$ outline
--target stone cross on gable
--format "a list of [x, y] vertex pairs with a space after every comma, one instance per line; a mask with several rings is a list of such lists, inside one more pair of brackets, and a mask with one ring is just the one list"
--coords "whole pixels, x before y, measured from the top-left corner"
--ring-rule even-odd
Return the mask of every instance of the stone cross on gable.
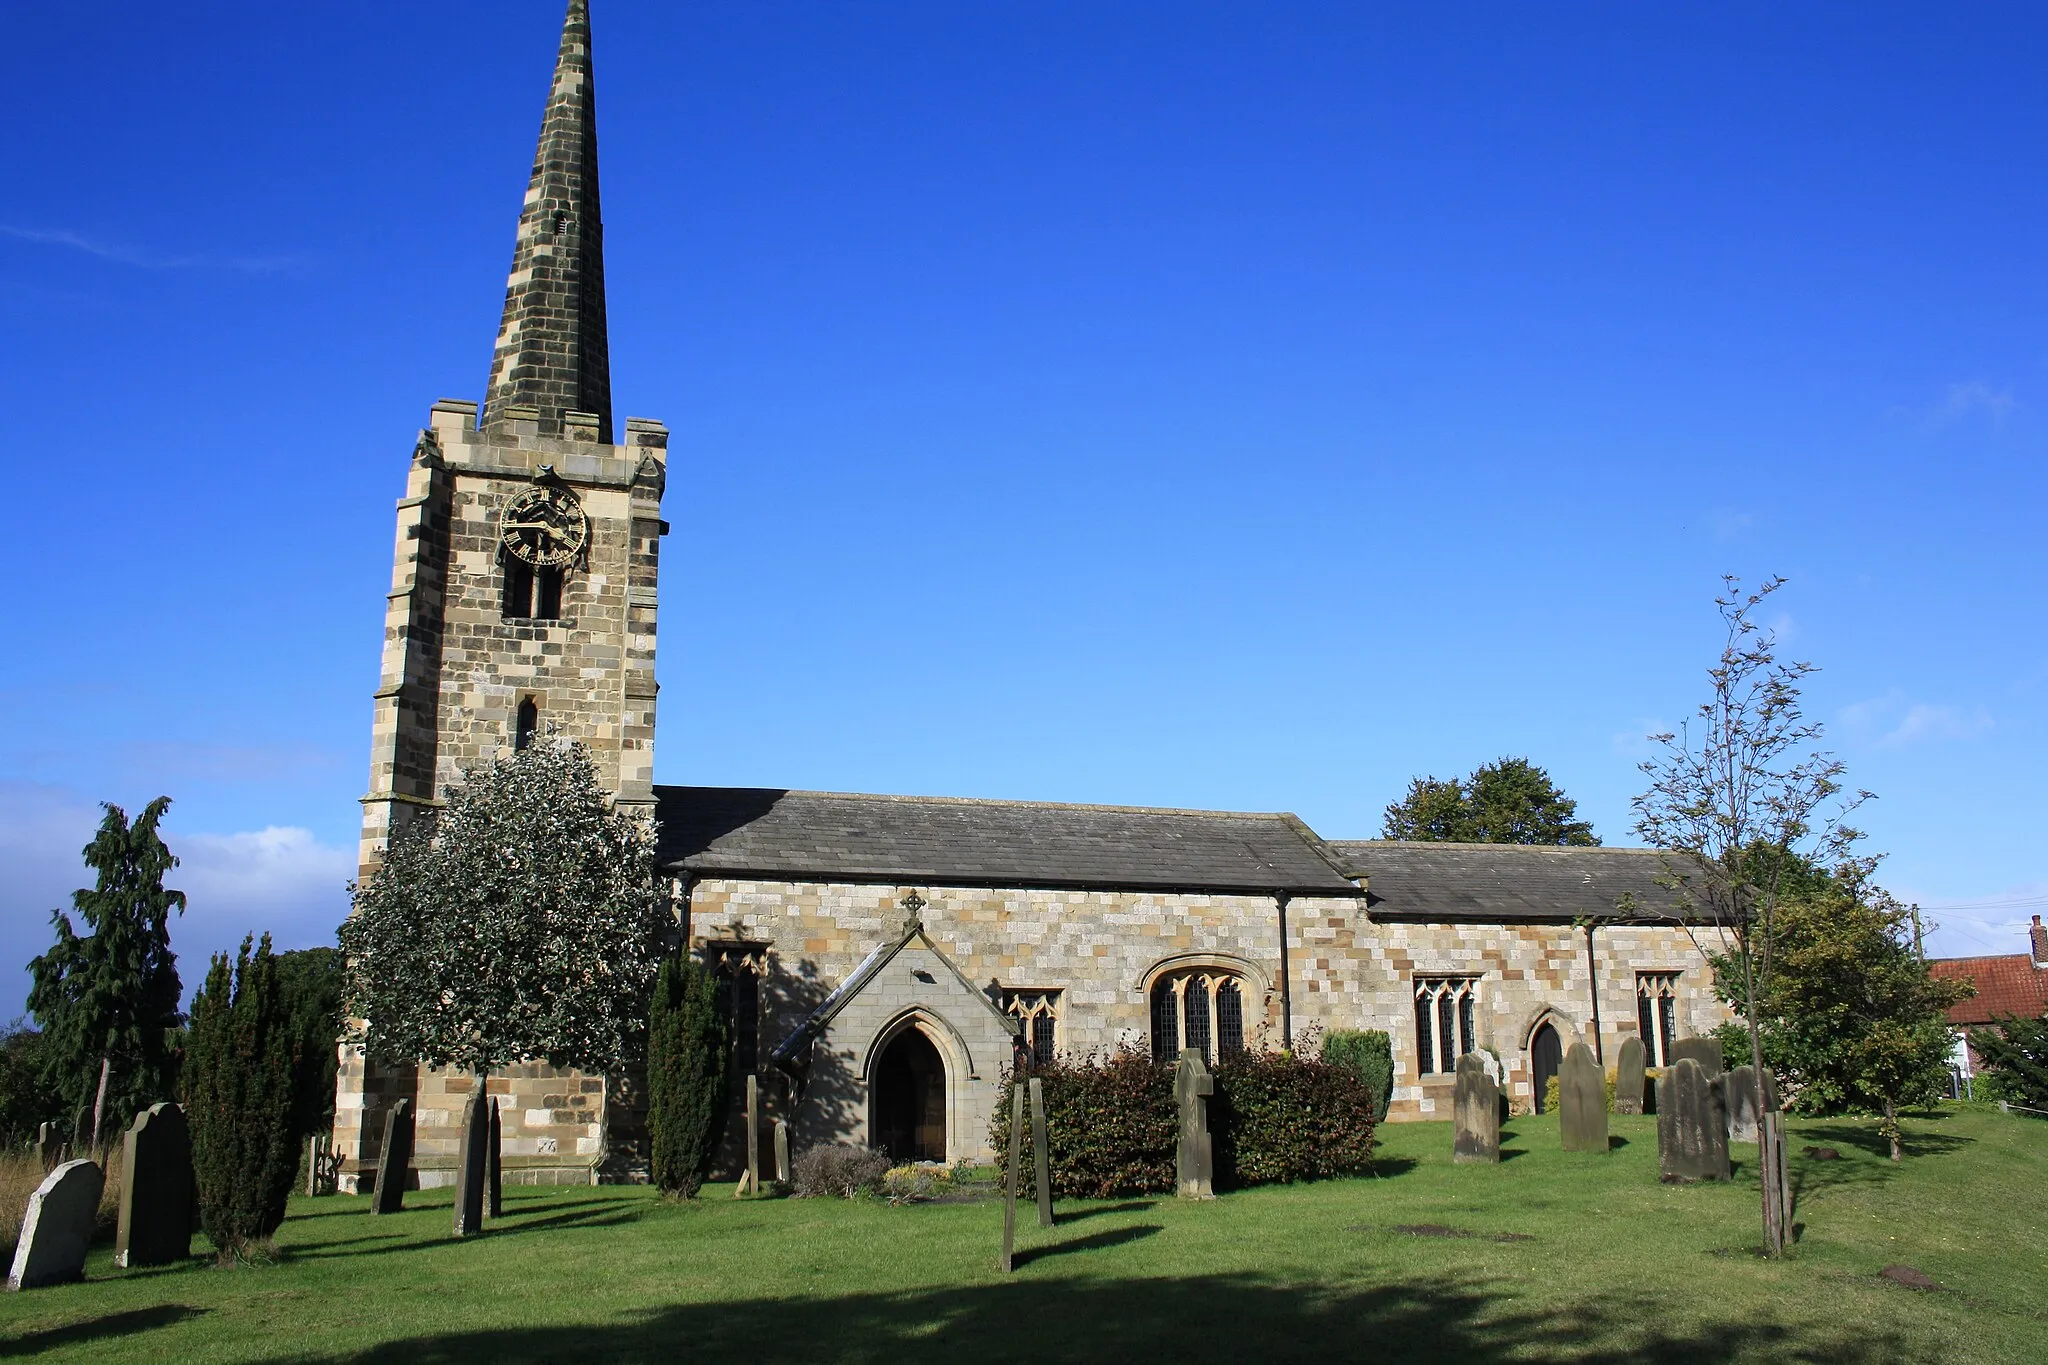
[[922, 920], [922, 912], [929, 904], [913, 889], [899, 902], [905, 913], [902, 929], [906, 935], [920, 931], [923, 927]]

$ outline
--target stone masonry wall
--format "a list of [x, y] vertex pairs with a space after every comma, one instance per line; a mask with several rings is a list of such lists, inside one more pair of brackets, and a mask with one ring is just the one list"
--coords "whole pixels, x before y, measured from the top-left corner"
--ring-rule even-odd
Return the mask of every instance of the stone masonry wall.
[[[926, 932], [976, 987], [1061, 990], [1058, 1046], [1077, 1052], [1148, 1041], [1150, 978], [1162, 970], [1199, 963], [1235, 965], [1247, 981], [1247, 1042], [1278, 1047], [1282, 1036], [1278, 910], [1272, 897], [1241, 895], [922, 887]], [[1566, 1042], [1592, 1038], [1584, 935], [1569, 925], [1453, 925], [1371, 921], [1353, 899], [1295, 899], [1287, 907], [1293, 1031], [1378, 1028], [1391, 1033], [1398, 1068], [1393, 1119], [1446, 1117], [1450, 1080], [1418, 1075], [1412, 982], [1417, 974], [1472, 974], [1478, 976], [1477, 1042], [1497, 1049], [1508, 1062], [1511, 1100], [1526, 1108], [1533, 1100], [1528, 1042], [1538, 1023], [1550, 1018]], [[761, 1059], [879, 944], [893, 941], [903, 916], [898, 903], [911, 887], [708, 879], [693, 884], [688, 897], [689, 934], [697, 947], [735, 941], [765, 945], [769, 968], [763, 994]], [[1682, 928], [1608, 927], [1597, 932], [1602, 1045], [1608, 1054], [1636, 1030], [1636, 971], [1680, 972], [1680, 1034], [1706, 1032], [1727, 1017], [1712, 995], [1710, 971]], [[799, 1142], [866, 1139], [866, 1068], [880, 1029], [907, 1001], [890, 996], [881, 1012], [846, 1007], [817, 1046], [810, 1100], [795, 1118]], [[992, 1093], [975, 1096], [968, 1130], [948, 1129], [954, 1156], [985, 1157], [986, 1116]], [[930, 1010], [962, 1038], [980, 1028], [975, 1011], [934, 991]], [[993, 1074], [976, 1058], [977, 1077]]]

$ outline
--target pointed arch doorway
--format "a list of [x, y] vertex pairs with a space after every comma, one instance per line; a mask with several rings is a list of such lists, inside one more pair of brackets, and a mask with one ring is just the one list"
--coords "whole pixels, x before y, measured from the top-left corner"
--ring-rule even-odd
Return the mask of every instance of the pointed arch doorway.
[[914, 1026], [902, 1029], [885, 1047], [873, 1070], [874, 1143], [897, 1161], [947, 1161], [947, 1078], [944, 1060], [938, 1048], [920, 1028]]
[[1534, 1090], [1532, 1107], [1535, 1113], [1544, 1113], [1549, 1081], [1559, 1073], [1563, 1049], [1560, 1036], [1550, 1020], [1546, 1019], [1532, 1034], [1529, 1046]]

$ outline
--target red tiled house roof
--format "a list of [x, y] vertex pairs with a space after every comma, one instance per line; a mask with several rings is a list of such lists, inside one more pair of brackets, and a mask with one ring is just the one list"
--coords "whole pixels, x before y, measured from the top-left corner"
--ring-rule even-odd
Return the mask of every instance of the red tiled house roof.
[[1929, 964], [1932, 974], [1939, 979], [1969, 979], [1976, 985], [1976, 995], [1949, 1008], [1948, 1019], [1957, 1026], [1987, 1025], [1996, 1016], [2013, 1015], [2036, 1019], [2048, 1014], [2048, 967], [2037, 966], [2030, 954], [2005, 955], [1933, 960]]

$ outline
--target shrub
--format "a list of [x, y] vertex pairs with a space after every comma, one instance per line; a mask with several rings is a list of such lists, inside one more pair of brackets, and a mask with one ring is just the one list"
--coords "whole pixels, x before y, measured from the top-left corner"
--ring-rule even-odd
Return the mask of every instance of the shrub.
[[717, 983], [708, 968], [679, 954], [662, 963], [650, 1008], [648, 1048], [648, 1122], [652, 1144], [651, 1177], [663, 1192], [694, 1198], [715, 1154], [726, 1109], [728, 1048], [724, 1013], [718, 1008]]
[[1331, 1032], [1322, 1042], [1321, 1055], [1323, 1060], [1352, 1070], [1364, 1080], [1374, 1100], [1374, 1119], [1384, 1121], [1390, 1104], [1395, 1074], [1390, 1034], [1381, 1030]]
[[890, 1160], [886, 1153], [877, 1149], [848, 1144], [814, 1146], [804, 1151], [793, 1163], [792, 1175], [795, 1196], [800, 1197], [836, 1196], [850, 1199], [880, 1191], [890, 1170]]
[[1217, 1183], [1230, 1186], [1282, 1183], [1365, 1172], [1371, 1167], [1375, 1121], [1382, 1100], [1356, 1070], [1318, 1058], [1283, 1052], [1245, 1051], [1221, 1058], [1215, 1070], [1217, 1095], [1210, 1105]]
[[281, 1224], [299, 1161], [291, 1125], [294, 1093], [292, 1024], [280, 996], [275, 959], [266, 933], [254, 953], [246, 937], [231, 970], [226, 954], [215, 955], [204, 986], [194, 1001], [184, 1071], [186, 1110], [191, 1130], [201, 1226], [225, 1261], [265, 1257], [268, 1240]]
[[[1108, 1054], [1060, 1055], [1032, 1071], [1042, 1081], [1048, 1128], [1048, 1149], [1054, 1196], [1061, 1198], [1106, 1198], [1174, 1190], [1178, 1116], [1173, 1095], [1173, 1067], [1155, 1062], [1146, 1049], [1129, 1042]], [[1001, 1171], [1007, 1167], [1012, 1075], [1003, 1075], [990, 1137]], [[1034, 1162], [1028, 1123], [1020, 1149], [1024, 1155], [1019, 1190], [1035, 1198]]]
[[338, 949], [318, 947], [277, 954], [276, 961], [280, 993], [293, 1041], [294, 1092], [292, 1126], [302, 1148], [306, 1137], [329, 1131], [333, 1124], [338, 1058], [337, 1046], [342, 1032], [343, 963]]
[[2001, 1099], [2030, 1108], [2048, 1110], [2048, 1018], [2030, 1020], [2006, 1014], [1996, 1019], [1994, 1027], [1971, 1030], [1970, 1044], [1984, 1061], [1985, 1072], [1974, 1089], [1987, 1098]]
[[[1216, 1091], [1209, 1110], [1219, 1184], [1253, 1185], [1359, 1172], [1369, 1168], [1377, 1100], [1368, 1085], [1354, 1070], [1297, 1054], [1248, 1051], [1224, 1058], [1215, 1069]], [[1033, 1072], [1044, 1084], [1053, 1193], [1060, 1198], [1106, 1198], [1174, 1190], [1179, 1123], [1173, 1091], [1173, 1067], [1158, 1063], [1134, 1044], [1111, 1053], [1061, 1057]], [[1002, 1166], [1008, 1159], [1010, 1078], [1006, 1076], [990, 1138]], [[1021, 1148], [1020, 1194], [1036, 1194], [1028, 1130]]]
[[[1553, 1074], [1546, 1080], [1544, 1113], [1557, 1113], [1561, 1103], [1561, 1084], [1559, 1075]], [[1608, 1070], [1604, 1076], [1605, 1109], [1611, 1114], [1615, 1111], [1614, 1107], [1617, 1079], [1615, 1070]]]

